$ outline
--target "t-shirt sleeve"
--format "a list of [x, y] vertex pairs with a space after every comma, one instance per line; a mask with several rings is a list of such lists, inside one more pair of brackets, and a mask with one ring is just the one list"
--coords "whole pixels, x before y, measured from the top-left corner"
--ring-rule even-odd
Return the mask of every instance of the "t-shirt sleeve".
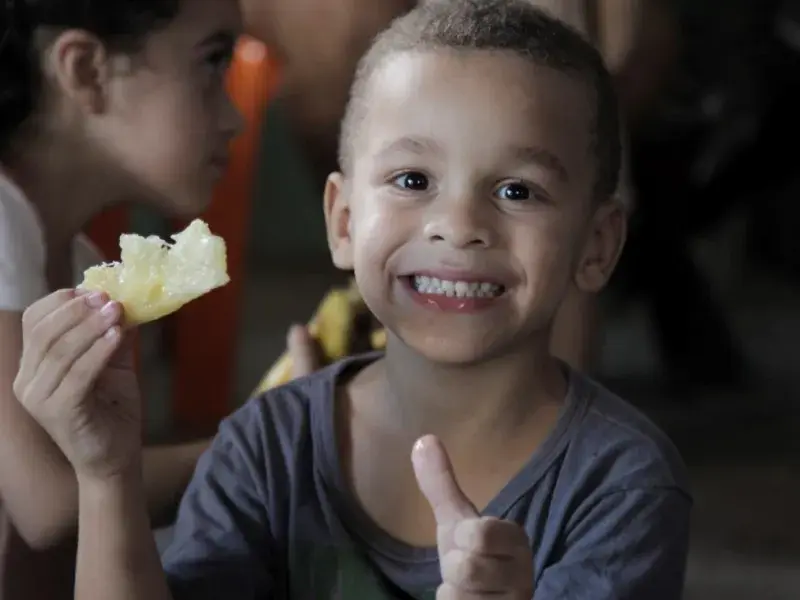
[[0, 175], [0, 310], [7, 311], [22, 312], [31, 304], [46, 294], [47, 287], [44, 272], [44, 248], [41, 232], [34, 216], [22, 201], [14, 196], [14, 192]]
[[689, 539], [690, 498], [680, 490], [668, 489], [637, 489], [612, 492], [598, 498], [577, 514], [568, 526], [559, 558], [541, 572], [536, 587], [535, 600], [640, 600], [681, 600]]
[[263, 485], [263, 457], [259, 457], [258, 440], [251, 439], [255, 428], [244, 423], [235, 416], [222, 423], [217, 437], [199, 462], [194, 476], [181, 502], [172, 542], [163, 555], [162, 562], [174, 600], [226, 600], [230, 598], [249, 600], [269, 598], [273, 590], [270, 570], [272, 545]]

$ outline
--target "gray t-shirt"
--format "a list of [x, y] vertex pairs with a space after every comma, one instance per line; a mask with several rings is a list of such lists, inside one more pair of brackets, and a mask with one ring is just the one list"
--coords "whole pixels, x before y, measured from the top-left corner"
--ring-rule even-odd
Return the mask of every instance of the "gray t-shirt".
[[[334, 425], [335, 384], [374, 359], [374, 355], [348, 360], [255, 398], [222, 423], [216, 440], [201, 460], [181, 505], [173, 542], [162, 558], [175, 600], [333, 600], [433, 599], [441, 579], [436, 548], [412, 548], [389, 536], [370, 520], [352, 496], [339, 462]], [[522, 470], [490, 503], [483, 514], [515, 521], [524, 527], [531, 541], [536, 577], [535, 600], [675, 600], [680, 599], [688, 546], [691, 499], [687, 490], [687, 476], [680, 456], [668, 439], [634, 408], [584, 376], [571, 371], [566, 402], [555, 429]]]

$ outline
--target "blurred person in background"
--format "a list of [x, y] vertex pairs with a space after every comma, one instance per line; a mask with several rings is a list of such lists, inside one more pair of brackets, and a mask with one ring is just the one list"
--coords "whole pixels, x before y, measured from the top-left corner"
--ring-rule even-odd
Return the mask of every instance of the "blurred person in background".
[[[624, 125], [629, 132], [636, 132], [657, 107], [666, 85], [672, 75], [678, 54], [679, 42], [678, 29], [671, 0], [534, 0], [538, 5], [549, 10], [589, 36], [599, 47], [616, 79]], [[597, 368], [602, 332], [602, 311], [596, 299], [573, 290], [568, 296], [557, 317], [552, 336], [551, 351], [578, 369], [591, 372]], [[630, 214], [635, 210], [637, 194], [630, 170], [629, 152], [626, 152], [618, 197]]]
[[[745, 208], [754, 248], [765, 263], [800, 264], [796, 232], [798, 224], [796, 158], [783, 148], [795, 141], [800, 129], [797, 107], [800, 97], [800, 4], [795, 0], [672, 0], [673, 20], [680, 25], [679, 51], [656, 100], [632, 122], [632, 178], [636, 186], [638, 204], [617, 279], [625, 292], [640, 295], [647, 303], [657, 336], [668, 384], [682, 393], [710, 387], [734, 389], [750, 383], [743, 353], [726, 313], [726, 307], [693, 257], [691, 241], [714, 232], [737, 209]], [[647, 80], [645, 69], [639, 68], [621, 79], [621, 91], [625, 99], [625, 83]]]

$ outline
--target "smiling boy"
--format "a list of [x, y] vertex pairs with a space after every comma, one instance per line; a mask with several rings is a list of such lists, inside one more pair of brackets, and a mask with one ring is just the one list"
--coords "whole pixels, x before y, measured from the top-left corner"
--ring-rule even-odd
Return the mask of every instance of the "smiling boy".
[[[107, 404], [77, 385], [100, 373], [115, 344], [105, 335], [110, 325], [88, 317], [71, 331], [72, 338], [98, 339], [102, 352], [62, 343], [57, 357], [47, 350], [64, 325], [36, 319], [55, 310], [54, 296], [33, 306], [26, 321], [38, 334], [26, 337], [20, 400], [54, 437], [77, 471], [81, 498], [77, 599], [147, 599], [384, 598], [587, 600], [678, 600], [682, 590], [691, 502], [679, 453], [659, 430], [625, 402], [548, 354], [549, 329], [570, 284], [589, 294], [599, 292], [611, 275], [624, 241], [625, 217], [615, 200], [620, 158], [618, 114], [611, 79], [595, 49], [576, 33], [520, 0], [430, 0], [391, 25], [362, 60], [343, 128], [339, 173], [330, 176], [324, 197], [329, 240], [335, 265], [354, 270], [360, 293], [389, 333], [386, 354], [352, 358], [254, 399], [226, 421], [200, 464], [181, 506], [174, 542], [159, 565], [143, 504], [137, 422], [131, 393]], [[33, 362], [41, 359], [68, 374], [57, 391], [48, 397]], [[69, 375], [76, 359], [85, 378]]]

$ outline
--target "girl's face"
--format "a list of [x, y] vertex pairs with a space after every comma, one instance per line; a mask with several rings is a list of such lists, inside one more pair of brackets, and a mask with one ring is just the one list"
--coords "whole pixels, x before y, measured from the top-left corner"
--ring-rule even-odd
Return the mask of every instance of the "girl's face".
[[[100, 45], [89, 53], [90, 45], [76, 43], [81, 39], [64, 34], [55, 46], [56, 63], [61, 69], [61, 86], [79, 117], [80, 127], [103, 168], [114, 174], [111, 179], [133, 200], [141, 198], [176, 216], [192, 216], [202, 211], [210, 200], [214, 185], [226, 169], [230, 142], [240, 130], [242, 122], [226, 91], [225, 80], [235, 41], [240, 31], [240, 16], [237, 3], [230, 0], [182, 0], [180, 13], [167, 25], [154, 31], [146, 40], [141, 51], [130, 57], [105, 56]], [[66, 58], [71, 51], [75, 56], [71, 62]]]

